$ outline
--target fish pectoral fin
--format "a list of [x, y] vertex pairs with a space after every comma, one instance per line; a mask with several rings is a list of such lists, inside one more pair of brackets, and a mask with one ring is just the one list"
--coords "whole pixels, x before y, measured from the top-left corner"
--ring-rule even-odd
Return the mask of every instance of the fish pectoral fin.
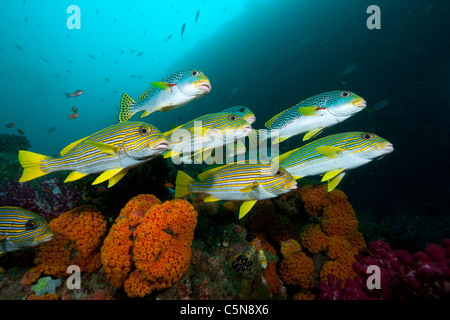
[[345, 176], [346, 172], [343, 172], [328, 180], [328, 192], [331, 192], [340, 182], [344, 176]]
[[112, 187], [113, 186], [120, 180], [125, 176], [128, 171], [128, 169], [124, 169], [126, 168], [123, 169], [114, 175], [110, 178], [109, 179], [108, 188]]
[[305, 116], [317, 116], [318, 114], [316, 112], [318, 108], [317, 106], [310, 106], [306, 107], [299, 107], [297, 111], [301, 114]]
[[336, 170], [330, 171], [324, 174], [321, 181], [327, 181], [333, 178], [338, 175], [343, 171], [344, 171], [344, 168], [340, 169], [338, 169]]
[[243, 218], [251, 209], [253, 207], [257, 200], [247, 200], [241, 205], [239, 213], [239, 219]]
[[305, 141], [315, 137], [321, 133], [325, 128], [326, 127], [320, 127], [306, 133], [303, 138], [303, 141]]
[[315, 149], [315, 151], [327, 157], [332, 158], [338, 157], [345, 149], [339, 148], [341, 147], [325, 146], [320, 146]]
[[84, 173], [75, 171], [72, 171], [67, 177], [64, 182], [66, 183], [67, 182], [74, 181], [82, 178], [89, 174], [88, 173]]
[[85, 141], [85, 143], [86, 143], [94, 147], [95, 147], [105, 153], [111, 155], [118, 155], [118, 153], [120, 149], [121, 148], [110, 144], [108, 144], [92, 141]]
[[171, 87], [175, 86], [175, 84], [173, 84], [165, 82], [153, 82], [149, 84], [160, 89], [165, 90], [170, 90]]
[[118, 168], [114, 169], [110, 169], [105, 171], [97, 177], [95, 181], [91, 184], [94, 185], [95, 185], [105, 181], [109, 179], [124, 169], [122, 168]]
[[259, 186], [259, 183], [253, 183], [253, 184], [249, 186], [239, 190], [239, 191], [243, 193], [247, 193], [252, 191]]
[[181, 152], [170, 150], [169, 151], [165, 153], [163, 157], [167, 159], [168, 158], [178, 156], [182, 153]]
[[281, 137], [279, 136], [275, 138], [272, 142], [272, 144], [277, 144], [282, 142], [288, 139], [290, 137]]
[[204, 202], [211, 202], [220, 201], [220, 199], [218, 199], [210, 195], [208, 196], [204, 199]]
[[141, 114], [140, 118], [146, 117], [147, 116], [151, 114], [153, 112], [151, 111], [145, 111]]

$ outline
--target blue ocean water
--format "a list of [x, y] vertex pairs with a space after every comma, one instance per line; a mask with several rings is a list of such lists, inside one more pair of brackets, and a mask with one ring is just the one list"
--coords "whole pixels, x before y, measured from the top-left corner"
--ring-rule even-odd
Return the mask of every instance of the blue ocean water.
[[[33, 146], [28, 150], [49, 155], [56, 154], [69, 143], [117, 122], [120, 98], [124, 92], [136, 97], [150, 88], [149, 82], [160, 80], [170, 73], [190, 67], [201, 69], [211, 80], [212, 90], [209, 94], [181, 108], [165, 113], [156, 113], [144, 119], [164, 131], [207, 113], [236, 105], [246, 105], [257, 114], [253, 128], [264, 128], [264, 123], [277, 113], [313, 95], [330, 90], [350, 90], [364, 97], [370, 107], [383, 100], [390, 101], [385, 107], [368, 112], [364, 111], [343, 123], [328, 129], [326, 134], [350, 131], [369, 131], [380, 135], [394, 144], [395, 151], [385, 158], [350, 172], [340, 185], [359, 215], [379, 226], [370, 232], [391, 240], [393, 246], [421, 249], [428, 242], [436, 242], [450, 235], [447, 201], [450, 190], [443, 173], [449, 152], [447, 107], [450, 102], [450, 58], [448, 44], [450, 27], [445, 15], [449, 8], [448, 1], [386, 1], [273, 0], [223, 1], [101, 1], [19, 0], [2, 3], [0, 58], [1, 116], [0, 133], [15, 133], [21, 128]], [[381, 10], [381, 29], [369, 29], [367, 8], [375, 3]], [[67, 24], [73, 14], [66, 9], [75, 4], [80, 10], [80, 29], [69, 29]], [[301, 139], [293, 138], [280, 147], [285, 151], [302, 145]], [[83, 90], [83, 95], [67, 99], [66, 93]], [[73, 106], [79, 114], [76, 119], [68, 119]], [[389, 234], [383, 234], [383, 224], [391, 230]], [[181, 29], [184, 23], [185, 29], [182, 40]], [[13, 128], [5, 127], [10, 123], [16, 124]]]

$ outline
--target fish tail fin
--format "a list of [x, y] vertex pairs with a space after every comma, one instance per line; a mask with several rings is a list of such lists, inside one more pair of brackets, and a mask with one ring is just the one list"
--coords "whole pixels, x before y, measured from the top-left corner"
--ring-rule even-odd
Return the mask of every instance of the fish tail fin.
[[189, 175], [182, 171], [178, 171], [177, 177], [176, 178], [175, 197], [177, 198], [186, 196], [192, 193], [192, 192], [189, 188], [190, 183], [195, 181], [194, 179], [189, 176]]
[[45, 175], [49, 173], [41, 169], [41, 160], [51, 159], [51, 157], [24, 150], [19, 150], [18, 160], [20, 164], [24, 170], [20, 179], [19, 178], [19, 182], [23, 182], [31, 180]]
[[129, 119], [133, 116], [135, 112], [132, 111], [132, 107], [137, 103], [126, 93], [123, 93], [120, 103], [119, 122], [123, 122], [128, 120]]

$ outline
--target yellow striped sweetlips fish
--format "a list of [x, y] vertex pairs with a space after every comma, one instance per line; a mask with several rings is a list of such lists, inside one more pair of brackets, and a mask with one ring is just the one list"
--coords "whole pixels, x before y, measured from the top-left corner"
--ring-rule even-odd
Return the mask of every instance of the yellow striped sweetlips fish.
[[234, 140], [245, 137], [250, 133], [252, 129], [249, 123], [234, 113], [224, 112], [218, 112], [199, 117], [169, 131], [163, 134], [169, 141], [169, 145], [171, 150], [164, 155], [165, 159], [172, 156], [177, 156], [185, 151], [188, 151], [194, 154], [204, 151], [220, 147], [226, 144], [234, 143]]
[[319, 175], [324, 174], [322, 180], [328, 182], [328, 191], [333, 190], [340, 182], [348, 170], [358, 167], [385, 156], [394, 150], [393, 145], [388, 141], [372, 133], [360, 132], [349, 132], [331, 135], [314, 141], [299, 148], [292, 150], [277, 157], [272, 160], [277, 163], [293, 176], [297, 179], [308, 176]]
[[227, 108], [221, 111], [221, 112], [225, 112], [232, 113], [237, 115], [246, 121], [250, 124], [253, 124], [256, 120], [255, 114], [248, 108], [244, 106], [238, 105], [239, 106], [235, 106]]
[[190, 102], [203, 96], [211, 91], [211, 85], [207, 76], [199, 70], [195, 69], [187, 69], [171, 74], [160, 81], [151, 83], [152, 87], [148, 90], [139, 96], [139, 102], [134, 101], [127, 93], [123, 93], [120, 104], [119, 122], [123, 122], [128, 120], [137, 112], [143, 111], [141, 118], [147, 116], [156, 111], [160, 111], [165, 112], [182, 106]]
[[313, 96], [282, 112], [271, 118], [265, 125], [267, 129], [275, 129], [279, 130], [279, 136], [272, 140], [273, 144], [281, 142], [293, 136], [306, 132], [303, 138], [303, 142], [318, 135], [327, 127], [334, 125], [343, 121], [362, 110], [366, 107], [366, 101], [359, 96], [349, 91], [331, 91]]
[[178, 171], [176, 182], [175, 197], [183, 197], [191, 193], [205, 193], [210, 195], [203, 200], [209, 202], [221, 200], [244, 200], [239, 212], [239, 220], [246, 215], [258, 200], [273, 198], [297, 188], [297, 184], [295, 180], [285, 169], [267, 164], [252, 164], [247, 161], [220, 166], [206, 171], [197, 176], [200, 181], [196, 181], [188, 175], [182, 171]]
[[77, 180], [90, 174], [101, 173], [92, 184], [96, 184], [109, 180], [108, 188], [118, 182], [127, 172], [131, 168], [157, 157], [168, 149], [168, 142], [157, 128], [145, 122], [130, 121], [128, 122], [118, 123], [72, 143], [62, 150], [59, 158], [54, 158], [24, 150], [19, 150], [19, 161], [24, 170], [19, 182], [28, 181], [52, 172], [68, 170], [72, 171], [64, 182]]
[[34, 246], [52, 239], [53, 234], [49, 227], [47, 222], [44, 218], [37, 214], [28, 210], [19, 207], [11, 206], [0, 207], [0, 256], [7, 252], [14, 251], [29, 247]]

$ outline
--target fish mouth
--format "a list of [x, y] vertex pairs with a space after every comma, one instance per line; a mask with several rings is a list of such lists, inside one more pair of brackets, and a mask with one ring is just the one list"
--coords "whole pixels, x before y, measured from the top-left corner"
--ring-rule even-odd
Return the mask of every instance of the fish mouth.
[[297, 183], [294, 179], [294, 181], [292, 181], [288, 183], [285, 185], [285, 189], [289, 190], [293, 190], [297, 189]]
[[53, 233], [49, 233], [51, 234], [46, 234], [35, 238], [33, 242], [37, 244], [38, 244], [52, 240], [53, 236]]
[[251, 124], [255, 122], [256, 121], [256, 117], [254, 116], [250, 116], [248, 117], [244, 117], [244, 118], [247, 122]]
[[168, 150], [169, 148], [169, 143], [167, 141], [163, 141], [159, 143], [155, 146], [150, 148], [153, 150], [154, 149], [160, 149], [164, 151]]
[[248, 135], [252, 131], [252, 127], [249, 125], [245, 126], [242, 128], [242, 130], [243, 132]]
[[357, 99], [352, 102], [352, 104], [356, 107], [361, 107], [359, 108], [363, 109], [367, 107], [367, 104], [365, 100], [361, 98], [362, 99]]
[[393, 152], [394, 150], [393, 144], [392, 143], [386, 142], [387, 143], [382, 143], [377, 146], [378, 151], [379, 150], [382, 150], [388, 153]]
[[210, 82], [206, 81], [195, 81], [195, 87], [207, 93], [209, 93], [211, 90], [211, 86]]

